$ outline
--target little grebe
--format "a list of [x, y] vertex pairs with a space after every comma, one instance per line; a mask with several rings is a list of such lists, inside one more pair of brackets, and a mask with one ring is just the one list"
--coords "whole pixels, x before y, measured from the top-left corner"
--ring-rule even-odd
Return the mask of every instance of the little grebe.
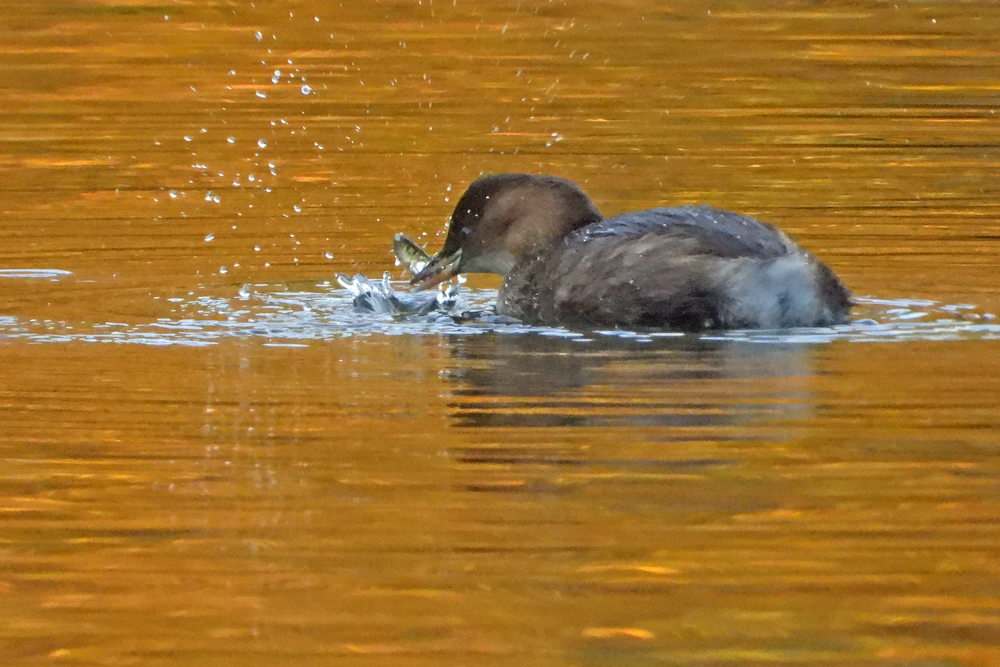
[[410, 282], [422, 290], [460, 273], [494, 273], [504, 277], [498, 296], [497, 313], [533, 324], [585, 327], [647, 327], [683, 330], [812, 327], [846, 323], [852, 302], [851, 294], [829, 267], [773, 226], [747, 216], [705, 206], [657, 208], [604, 218], [586, 193], [568, 179], [521, 173], [484, 176], [472, 183], [454, 208], [443, 248]]

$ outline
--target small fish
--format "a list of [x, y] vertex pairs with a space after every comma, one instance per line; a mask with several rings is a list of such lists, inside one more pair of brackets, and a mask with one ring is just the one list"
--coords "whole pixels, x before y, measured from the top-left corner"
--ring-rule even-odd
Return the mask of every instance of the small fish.
[[397, 261], [397, 265], [402, 265], [410, 274], [415, 275], [421, 271], [431, 260], [431, 256], [406, 235], [402, 233], [396, 233], [393, 239], [392, 249]]

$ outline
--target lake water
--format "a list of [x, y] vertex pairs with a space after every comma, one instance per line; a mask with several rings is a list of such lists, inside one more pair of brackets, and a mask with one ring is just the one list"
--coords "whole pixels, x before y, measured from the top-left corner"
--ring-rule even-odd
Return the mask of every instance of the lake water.
[[[0, 9], [0, 211], [0, 662], [5, 665], [689, 665], [984, 666], [1000, 664], [1000, 395], [1000, 7], [988, 2], [608, 2], [421, 0], [285, 3], [76, 0], [64, 3], [8, 3]], [[554, 173], [580, 182], [606, 215], [658, 205], [704, 202], [774, 221], [832, 266], [861, 298], [854, 323], [832, 329], [694, 334], [536, 329], [489, 316], [498, 281], [475, 276], [461, 289], [454, 313], [403, 318], [355, 311], [335, 274], [392, 275], [391, 236], [403, 231], [436, 250], [456, 198], [479, 173], [503, 171]]]

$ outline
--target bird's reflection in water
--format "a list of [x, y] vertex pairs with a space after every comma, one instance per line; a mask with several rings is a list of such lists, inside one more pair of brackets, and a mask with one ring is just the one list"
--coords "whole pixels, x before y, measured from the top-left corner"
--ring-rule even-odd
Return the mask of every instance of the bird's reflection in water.
[[[643, 342], [610, 336], [587, 341], [541, 335], [496, 335], [452, 339], [453, 424], [463, 430], [463, 443], [448, 448], [449, 457], [462, 467], [462, 488], [479, 492], [568, 493], [585, 489], [609, 496], [633, 510], [640, 507], [717, 511], [754, 511], [775, 505], [774, 490], [750, 477], [733, 486], [719, 481], [739, 474], [748, 459], [768, 456], [802, 434], [811, 422], [814, 369], [822, 348], [713, 341], [690, 335]], [[719, 483], [695, 483], [707, 475]]]
[[810, 386], [814, 378], [816, 346], [763, 344], [710, 340], [691, 335], [655, 339], [643, 342], [610, 335], [588, 340], [529, 334], [455, 337], [451, 342], [454, 363], [449, 375], [456, 384], [453, 415], [458, 425], [481, 427], [580, 426], [733, 426], [767, 418], [800, 415], [811, 410]]

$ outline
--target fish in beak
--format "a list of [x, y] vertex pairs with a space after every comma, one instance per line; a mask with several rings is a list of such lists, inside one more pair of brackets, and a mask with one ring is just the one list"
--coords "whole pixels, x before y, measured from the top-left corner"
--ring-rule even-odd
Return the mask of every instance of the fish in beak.
[[445, 255], [443, 250], [432, 258], [430, 262], [424, 267], [411, 279], [410, 284], [419, 291], [432, 287], [459, 274], [462, 254], [462, 249], [460, 248], [453, 253]]

